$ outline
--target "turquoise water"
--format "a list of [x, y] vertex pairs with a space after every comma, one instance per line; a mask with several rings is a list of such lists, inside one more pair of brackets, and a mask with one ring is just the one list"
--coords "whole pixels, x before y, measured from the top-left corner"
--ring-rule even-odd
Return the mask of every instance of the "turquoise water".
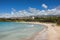
[[40, 31], [45, 28], [44, 27], [43, 25], [35, 24], [22, 23], [12, 22], [0, 22], [0, 40], [23, 40], [23, 39], [31, 37], [33, 34], [34, 36], [34, 33], [38, 32], [36, 31]]

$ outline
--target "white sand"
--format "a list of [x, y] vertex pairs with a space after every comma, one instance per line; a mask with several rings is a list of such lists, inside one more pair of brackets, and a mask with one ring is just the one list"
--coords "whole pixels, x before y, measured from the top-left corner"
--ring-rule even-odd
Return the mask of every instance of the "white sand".
[[[41, 24], [47, 26], [47, 28], [43, 30], [41, 31], [43, 32], [39, 32], [35, 35], [28, 39], [26, 40], [60, 40], [60, 26], [59, 28], [56, 24], [50, 23], [45, 23], [33, 22], [26, 22], [28, 23], [37, 24]], [[25, 21], [24, 23], [26, 23]]]

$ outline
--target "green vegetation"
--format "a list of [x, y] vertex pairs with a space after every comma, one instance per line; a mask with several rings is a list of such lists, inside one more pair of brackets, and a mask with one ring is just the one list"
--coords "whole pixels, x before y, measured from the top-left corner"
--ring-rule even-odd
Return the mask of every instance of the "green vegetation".
[[6, 18], [0, 18], [0, 22], [18, 22], [25, 21], [28, 22], [26, 21], [33, 22], [31, 21], [37, 22], [35, 21], [40, 22], [46, 22], [57, 23], [59, 26], [60, 24], [60, 17], [35, 17], [33, 20], [32, 18], [26, 19], [18, 19], [14, 18], [16, 19]]
[[60, 25], [60, 17], [58, 17], [57, 22], [58, 25]]

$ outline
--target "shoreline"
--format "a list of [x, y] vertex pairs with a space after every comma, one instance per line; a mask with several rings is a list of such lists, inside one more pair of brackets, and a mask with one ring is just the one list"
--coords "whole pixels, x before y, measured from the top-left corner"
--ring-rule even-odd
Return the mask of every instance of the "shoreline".
[[17, 24], [20, 23], [24, 23], [22, 24], [26, 23], [28, 24], [32, 24], [36, 25], [34, 24], [43, 25], [44, 27], [46, 27], [41, 30], [36, 31], [32, 36], [24, 38], [19, 39], [21, 38], [18, 39], [21, 40], [60, 40], [60, 26], [56, 25], [56, 23], [44, 23], [40, 22], [42, 23], [38, 22], [16, 22]]
[[[25, 23], [38, 24], [44, 25], [48, 28], [43, 32], [41, 32], [41, 31], [35, 34], [35, 35], [28, 39], [26, 40], [60, 40], [60, 26], [58, 26], [54, 23], [46, 23], [34, 22], [23, 22], [21, 23]], [[42, 31], [43, 31], [43, 30], [42, 29]]]
[[[37, 32], [31, 37], [22, 40], [37, 40], [37, 39], [42, 40], [45, 39], [46, 40], [47, 38], [45, 38], [46, 35], [45, 34], [44, 35], [42, 33], [45, 33], [47, 30], [48, 27], [46, 25], [43, 25], [43, 23], [40, 23], [40, 22], [22, 22], [22, 23], [29, 23], [29, 24], [39, 24], [45, 26], [45, 28], [42, 30], [38, 32]], [[40, 37], [42, 37], [41, 39]], [[21, 22], [20, 22], [21, 23]], [[47, 33], [46, 33], [47, 34]], [[41, 35], [41, 36], [40, 35]], [[44, 36], [44, 37], [43, 36]]]
[[[26, 39], [22, 39], [22, 40], [36, 40], [36, 39], [39, 39], [38, 37], [40, 37], [40, 34], [42, 36], [42, 33], [43, 33], [48, 30], [47, 29], [48, 27], [46, 25], [44, 25], [42, 23], [39, 23], [39, 22], [20, 22], [20, 23], [39, 24], [42, 25], [46, 27], [42, 30], [35, 33], [34, 35], [31, 36], [31, 37], [27, 37]], [[40, 38], [40, 40], [44, 38]], [[19, 23], [19, 22], [18, 22]]]

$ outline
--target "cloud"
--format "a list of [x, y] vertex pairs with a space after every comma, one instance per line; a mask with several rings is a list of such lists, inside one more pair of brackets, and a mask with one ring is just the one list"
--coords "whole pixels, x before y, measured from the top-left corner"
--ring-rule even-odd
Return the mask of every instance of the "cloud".
[[8, 13], [4, 13], [6, 14], [2, 14], [1, 13], [0, 18], [10, 18], [12, 15]]
[[60, 6], [57, 6], [56, 9], [60, 10]]
[[39, 11], [38, 9], [29, 7], [28, 11], [29, 11], [31, 15], [38, 15], [40, 13], [40, 9]]
[[43, 9], [44, 8], [47, 8], [47, 5], [46, 4], [42, 4]]
[[12, 15], [17, 11], [13, 8], [10, 8], [12, 9], [11, 13]]
[[1, 17], [7, 18], [12, 17], [20, 17], [31, 16], [34, 15], [32, 16], [36, 15], [34, 16], [40, 15], [38, 16], [43, 15], [60, 15], [60, 8], [59, 10], [60, 7], [58, 7], [51, 9], [43, 10], [39, 10], [35, 8], [29, 7], [28, 10], [21, 10], [17, 11], [14, 9], [10, 12], [12, 13], [5, 13], [1, 15], [0, 16]]

